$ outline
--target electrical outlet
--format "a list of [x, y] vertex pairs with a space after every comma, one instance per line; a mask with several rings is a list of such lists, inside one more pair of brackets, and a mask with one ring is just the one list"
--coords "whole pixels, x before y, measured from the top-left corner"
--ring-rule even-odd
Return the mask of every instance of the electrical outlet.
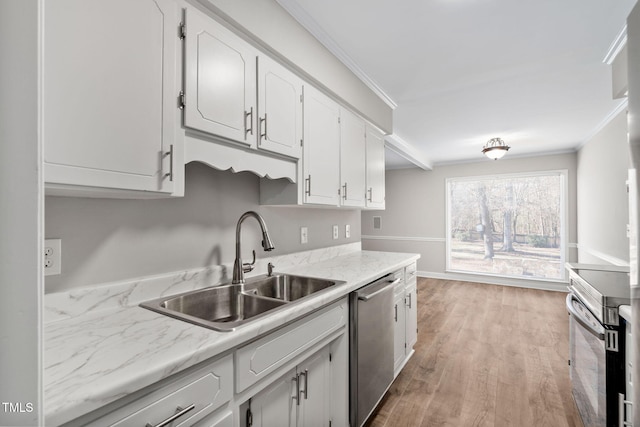
[[350, 225], [348, 224], [346, 225], [345, 226], [345, 238], [350, 238]]
[[44, 246], [44, 268], [45, 276], [52, 275], [57, 275], [61, 274], [61, 239], [45, 239]]
[[338, 225], [334, 225], [333, 228], [333, 238], [334, 240], [339, 238], [339, 229]]
[[300, 230], [300, 243], [303, 244], [307, 244], [308, 242], [308, 228], [306, 227], [301, 227]]

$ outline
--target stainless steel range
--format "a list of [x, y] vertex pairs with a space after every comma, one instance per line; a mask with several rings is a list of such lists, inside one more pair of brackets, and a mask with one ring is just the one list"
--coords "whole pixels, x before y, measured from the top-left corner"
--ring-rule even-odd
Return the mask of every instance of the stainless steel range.
[[625, 365], [624, 339], [625, 335], [625, 321], [619, 316], [618, 307], [623, 304], [630, 304], [629, 268], [611, 266], [580, 264], [567, 264], [570, 279], [569, 292], [566, 303], [570, 316], [570, 357], [569, 361], [573, 395], [579, 412], [585, 427], [612, 427], [621, 426], [625, 416]]

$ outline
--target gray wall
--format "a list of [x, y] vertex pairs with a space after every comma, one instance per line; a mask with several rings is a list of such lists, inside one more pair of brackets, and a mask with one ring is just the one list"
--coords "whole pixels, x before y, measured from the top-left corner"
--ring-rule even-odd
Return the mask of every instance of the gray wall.
[[[446, 258], [446, 178], [547, 170], [568, 170], [568, 187], [569, 191], [568, 208], [568, 244], [576, 241], [575, 219], [576, 215], [576, 154], [566, 154], [536, 157], [512, 158], [507, 157], [498, 161], [485, 160], [473, 163], [437, 166], [431, 171], [425, 171], [417, 168], [394, 170], [388, 170], [386, 177], [386, 211], [363, 211], [362, 216], [363, 249], [421, 253], [421, 258], [418, 262], [418, 270], [429, 275], [439, 277], [445, 274]], [[373, 230], [373, 216], [381, 216], [382, 230]], [[380, 240], [367, 239], [366, 236], [386, 236], [394, 239]], [[487, 277], [477, 277], [469, 275], [469, 280], [487, 281]], [[396, 237], [419, 237], [421, 240], [407, 241]], [[573, 256], [570, 250], [569, 259]]]
[[[392, 110], [341, 62], [291, 16], [274, 0], [200, 0], [202, 4], [207, 5], [218, 14], [223, 16], [233, 24], [249, 32], [264, 46], [278, 54], [288, 62], [301, 70], [309, 79], [326, 87], [340, 97], [346, 104], [350, 105], [387, 133], [392, 133]], [[195, 4], [195, 0], [189, 1]]]
[[[235, 254], [235, 225], [241, 213], [254, 209], [263, 214], [276, 248], [268, 254], [261, 249], [258, 223], [251, 218], [244, 221], [242, 234], [243, 258], [249, 262], [252, 248], [256, 250], [258, 258], [360, 241], [360, 211], [350, 210], [259, 206], [259, 178], [251, 173], [234, 173], [212, 169], [199, 163], [191, 163], [186, 168], [185, 198], [150, 200], [129, 200], [47, 197], [45, 205], [45, 233], [48, 238], [62, 238], [62, 275], [46, 277], [45, 289], [47, 293], [78, 287], [188, 269], [233, 262]], [[301, 246], [299, 239], [301, 225], [309, 227], [309, 243]], [[333, 224], [340, 226], [340, 239], [332, 240]], [[344, 236], [344, 224], [351, 224], [351, 236], [348, 240]]]
[[626, 225], [628, 221], [628, 195], [626, 189], [626, 183], [630, 161], [627, 137], [627, 112], [623, 111], [580, 149], [577, 156], [578, 160], [577, 179], [578, 232], [579, 262], [629, 265], [629, 241], [626, 235]]
[[38, 54], [39, 32], [37, 26], [40, 1], [11, 0], [0, 2], [0, 141], [0, 242], [0, 402], [19, 404], [25, 412], [12, 411], [0, 405], [0, 426], [24, 426], [41, 425], [43, 413], [41, 383], [42, 370], [41, 355], [41, 326], [42, 278], [41, 233], [42, 191], [40, 157], [41, 147], [38, 132]]

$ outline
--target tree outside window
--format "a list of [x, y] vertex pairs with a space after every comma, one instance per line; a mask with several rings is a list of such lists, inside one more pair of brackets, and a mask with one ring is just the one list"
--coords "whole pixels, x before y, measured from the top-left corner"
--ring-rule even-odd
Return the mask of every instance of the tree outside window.
[[454, 178], [447, 180], [448, 211], [447, 270], [451, 271], [545, 280], [564, 280], [565, 236], [566, 171], [553, 171], [543, 173], [493, 176], [466, 178]]

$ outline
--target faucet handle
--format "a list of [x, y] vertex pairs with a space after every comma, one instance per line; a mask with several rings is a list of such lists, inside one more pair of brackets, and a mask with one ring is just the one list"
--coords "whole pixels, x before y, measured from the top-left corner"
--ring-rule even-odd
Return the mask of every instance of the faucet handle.
[[268, 263], [268, 275], [270, 278], [273, 274], [273, 270], [275, 266], [271, 263]]
[[253, 259], [251, 263], [243, 263], [242, 268], [244, 273], [249, 272], [250, 272], [254, 269], [254, 265], [256, 261], [256, 254], [255, 250], [252, 250], [252, 255]]

